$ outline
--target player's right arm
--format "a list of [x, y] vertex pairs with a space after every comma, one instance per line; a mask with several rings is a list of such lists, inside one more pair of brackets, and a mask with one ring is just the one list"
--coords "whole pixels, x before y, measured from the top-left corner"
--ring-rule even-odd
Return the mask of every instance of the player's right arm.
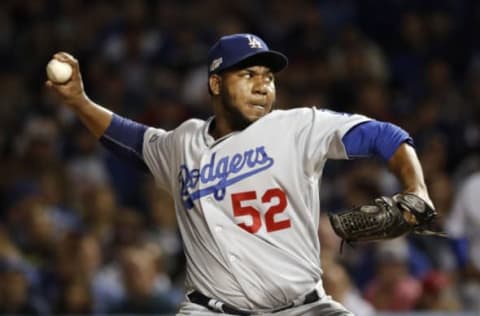
[[69, 54], [61, 52], [54, 55], [54, 58], [60, 61], [65, 62], [71, 65], [73, 70], [71, 79], [66, 84], [56, 84], [49, 80], [46, 81], [46, 86], [55, 92], [62, 100], [64, 104], [70, 108], [97, 139], [99, 139], [105, 132], [112, 121], [113, 113], [107, 109], [91, 101], [85, 93], [78, 62], [74, 57]]
[[70, 64], [73, 70], [71, 79], [66, 84], [56, 84], [49, 80], [46, 83], [47, 87], [54, 91], [62, 100], [64, 104], [72, 110], [95, 137], [104, 145], [117, 155], [123, 158], [128, 162], [144, 170], [148, 170], [147, 166], [143, 158], [143, 145], [144, 135], [148, 127], [117, 115], [105, 108], [93, 102], [85, 93], [78, 62], [74, 57], [66, 53], [61, 52], [54, 55], [55, 59]]

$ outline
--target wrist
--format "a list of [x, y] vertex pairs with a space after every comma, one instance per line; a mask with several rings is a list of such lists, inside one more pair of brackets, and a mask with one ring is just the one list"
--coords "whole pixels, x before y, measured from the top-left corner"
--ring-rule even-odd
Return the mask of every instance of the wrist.
[[76, 112], [82, 111], [84, 109], [91, 106], [92, 102], [84, 92], [82, 92], [77, 95], [69, 98], [64, 101], [65, 104], [71, 109]]
[[433, 202], [432, 201], [425, 186], [421, 187], [420, 187], [409, 189], [408, 188], [404, 190], [404, 192], [409, 193], [411, 193], [419, 197], [425, 201], [430, 207], [434, 208]]

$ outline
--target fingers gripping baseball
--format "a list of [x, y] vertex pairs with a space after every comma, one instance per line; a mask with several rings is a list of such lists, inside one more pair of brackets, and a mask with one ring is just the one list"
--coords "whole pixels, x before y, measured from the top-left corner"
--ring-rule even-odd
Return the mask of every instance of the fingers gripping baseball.
[[51, 62], [47, 69], [47, 77], [46, 86], [59, 96], [66, 105], [71, 106], [75, 104], [77, 100], [86, 98], [82, 80], [78, 61], [71, 55], [65, 52], [59, 52], [53, 55], [52, 60], [68, 64], [71, 68], [71, 74], [68, 79], [68, 75], [63, 72], [69, 69], [63, 64], [56, 63], [58, 67], [52, 67]]

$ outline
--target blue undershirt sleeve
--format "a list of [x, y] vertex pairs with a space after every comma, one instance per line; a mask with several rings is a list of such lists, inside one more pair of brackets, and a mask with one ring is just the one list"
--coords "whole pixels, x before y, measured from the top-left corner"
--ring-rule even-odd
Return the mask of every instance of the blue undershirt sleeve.
[[117, 115], [113, 113], [112, 121], [107, 129], [100, 139], [100, 141], [103, 145], [125, 161], [143, 171], [148, 171], [148, 168], [143, 158], [142, 150], [143, 146], [144, 134], [148, 127]]
[[368, 157], [373, 155], [378, 156], [387, 161], [391, 158], [397, 149], [402, 143], [406, 142], [413, 146], [413, 140], [406, 131], [391, 123], [372, 120], [360, 124], [353, 127], [343, 136], [342, 140], [346, 150], [348, 158], [355, 158]]

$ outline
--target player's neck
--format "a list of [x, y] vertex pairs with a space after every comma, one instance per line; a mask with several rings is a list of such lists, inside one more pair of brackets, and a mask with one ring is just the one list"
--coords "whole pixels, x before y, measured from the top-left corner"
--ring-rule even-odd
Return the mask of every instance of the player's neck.
[[209, 130], [210, 135], [216, 140], [224, 136], [233, 132], [235, 130], [228, 124], [226, 124], [226, 121], [221, 119], [217, 116], [215, 116], [211, 123]]
[[209, 133], [214, 139], [218, 139], [224, 136], [236, 131], [240, 131], [244, 129], [250, 125], [250, 122], [236, 120], [236, 121], [229, 120], [224, 116], [218, 116], [216, 115], [212, 121], [209, 128]]
[[214, 118], [210, 126], [209, 131], [210, 135], [215, 139], [221, 138], [231, 133], [236, 131], [240, 131], [246, 128], [250, 123], [242, 119], [241, 118], [241, 114], [232, 107], [228, 108], [218, 100], [215, 100], [213, 105], [214, 109]]

